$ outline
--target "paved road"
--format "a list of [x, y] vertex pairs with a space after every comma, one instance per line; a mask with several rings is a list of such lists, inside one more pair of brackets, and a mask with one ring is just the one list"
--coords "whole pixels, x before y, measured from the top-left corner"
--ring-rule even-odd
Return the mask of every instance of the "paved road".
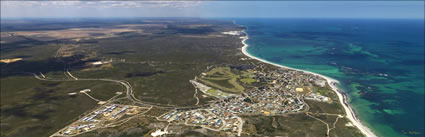
[[126, 95], [128, 99], [137, 104], [144, 105], [153, 106], [158, 108], [167, 109], [193, 109], [209, 106], [209, 104], [200, 105], [190, 106], [176, 106], [166, 105], [162, 105], [158, 103], [148, 102], [142, 101], [138, 99], [134, 96], [133, 89], [130, 83], [126, 81], [122, 80], [117, 80], [100, 78], [98, 79], [86, 78], [66, 79], [53, 79], [43, 78], [34, 73], [32, 73], [36, 79], [46, 81], [89, 81], [99, 81], [114, 82], [123, 85], [126, 89]]

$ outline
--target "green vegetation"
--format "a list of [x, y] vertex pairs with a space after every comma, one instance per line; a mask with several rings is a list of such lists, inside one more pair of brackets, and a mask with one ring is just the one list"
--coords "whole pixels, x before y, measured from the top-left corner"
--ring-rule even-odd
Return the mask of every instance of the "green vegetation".
[[[304, 114], [296, 114], [288, 116], [275, 116], [271, 117], [265, 116], [255, 116], [243, 117], [247, 120], [244, 123], [244, 132], [252, 134], [258, 134], [264, 136], [291, 136], [289, 137], [307, 136], [320, 137], [325, 136], [326, 132], [326, 125]], [[350, 126], [346, 126], [348, 121], [345, 117], [337, 121], [336, 126], [338, 127], [332, 130], [331, 131], [329, 136], [334, 137], [340, 136], [353, 137], [363, 137], [363, 134], [359, 132], [356, 128]], [[325, 121], [329, 121], [328, 124], [332, 125], [336, 118], [335, 116], [331, 117], [325, 116], [327, 117], [319, 117]]]
[[[209, 66], [219, 66], [224, 64], [243, 65], [259, 62], [253, 61], [241, 61], [240, 58], [245, 57], [240, 51], [241, 46], [239, 37], [235, 36], [215, 37], [225, 31], [240, 29], [231, 22], [225, 21], [197, 20], [180, 20], [176, 22], [165, 23], [152, 21], [151, 24], [167, 24], [169, 27], [140, 27], [146, 34], [126, 34], [121, 36], [99, 39], [83, 39], [78, 42], [66, 39], [39, 41], [29, 39], [14, 43], [1, 44], [1, 58], [23, 58], [22, 61], [7, 64], [0, 64], [1, 70], [0, 80], [1, 84], [1, 135], [7, 137], [24, 136], [41, 137], [48, 136], [74, 121], [81, 115], [98, 106], [95, 101], [82, 94], [69, 97], [68, 93], [90, 88], [89, 95], [101, 100], [105, 100], [124, 90], [122, 86], [112, 82], [92, 81], [53, 82], [38, 80], [28, 73], [42, 73], [50, 78], [65, 79], [64, 69], [69, 69], [73, 76], [80, 78], [103, 78], [128, 81], [133, 88], [135, 97], [141, 100], [165, 105], [188, 106], [195, 104], [194, 87], [189, 81], [204, 71]], [[324, 127], [321, 123], [304, 115], [293, 115], [277, 118], [278, 124], [277, 128], [271, 127], [272, 117], [246, 117], [247, 125], [257, 129], [256, 133], [263, 135], [284, 135], [288, 133], [289, 136], [323, 136]], [[199, 78], [201, 82], [214, 88], [206, 92], [215, 97], [232, 95], [225, 92], [240, 93], [258, 82], [252, 76], [254, 70], [238, 70], [227, 67], [216, 67], [207, 72], [205, 77]], [[140, 19], [128, 21], [124, 20], [110, 22], [106, 20], [83, 22], [64, 23], [58, 22], [54, 23], [38, 22], [2, 25], [2, 31], [25, 31], [96, 27], [105, 28], [128, 24], [147, 24]], [[153, 131], [151, 123], [159, 123], [155, 118], [141, 116], [137, 117], [118, 127], [104, 129], [87, 133], [79, 136], [107, 136], [113, 134], [117, 136], [140, 136], [148, 134]], [[343, 111], [339, 103], [309, 103], [312, 112], [338, 113]], [[338, 122], [338, 127], [331, 136], [352, 136], [355, 129], [351, 127], [343, 127], [343, 123]], [[72, 45], [85, 45], [71, 48], [70, 51], [86, 51], [84, 52], [73, 52], [71, 56], [54, 58], [59, 48]], [[180, 136], [191, 135], [205, 135], [185, 126], [177, 127], [185, 132]], [[107, 60], [114, 59], [107, 67], [97, 67], [89, 64], [103, 59]], [[326, 88], [319, 88], [318, 92], [325, 95], [329, 95], [335, 100], [335, 94]], [[157, 116], [169, 110], [154, 109], [146, 114]], [[206, 130], [207, 136], [229, 136], [218, 132]], [[193, 28], [185, 26], [194, 24], [207, 24], [212, 25], [207, 27]], [[200, 105], [205, 104], [214, 98], [200, 98]], [[124, 103], [129, 103], [123, 99], [115, 102]], [[266, 70], [276, 69], [275, 67], [267, 66]], [[346, 129], [351, 128], [346, 133]]]
[[314, 89], [314, 91], [318, 92], [320, 94], [325, 96], [329, 96], [329, 92], [334, 92], [330, 90], [332, 89], [330, 89], [325, 87], [315, 86]]
[[241, 76], [244, 77], [253, 77], [254, 73], [254, 70], [250, 69], [249, 70], [245, 70], [241, 71]]
[[207, 95], [219, 98], [223, 98], [231, 96], [233, 94], [225, 93], [227, 92], [222, 92], [216, 89], [210, 89], [207, 91], [206, 92]]
[[[89, 94], [95, 98], [102, 100], [109, 99], [118, 91], [124, 91], [124, 87], [114, 83], [94, 81], [60, 82], [49, 82], [37, 80], [30, 73], [43, 74], [50, 78], [67, 78], [64, 74], [64, 68], [70, 69], [73, 76], [80, 78], [104, 78], [128, 81], [134, 90], [134, 95], [144, 101], [162, 104], [171, 104], [181, 106], [193, 105], [196, 101], [193, 95], [195, 88], [188, 82], [204, 70], [207, 66], [223, 64], [245, 63], [236, 61], [244, 55], [234, 55], [241, 45], [237, 44], [229, 44], [241, 40], [237, 37], [209, 37], [208, 34], [219, 34], [224, 31], [237, 28], [231, 22], [209, 21], [188, 21], [169, 23], [176, 26], [167, 28], [157, 27], [138, 27], [147, 34], [134, 34], [98, 39], [92, 39], [88, 37], [77, 42], [69, 39], [63, 39], [39, 41], [30, 38], [0, 45], [2, 59], [17, 58], [23, 58], [22, 61], [6, 64], [0, 63], [1, 71], [1, 135], [7, 137], [24, 136], [43, 137], [48, 136], [75, 120], [78, 116], [96, 107], [97, 103], [85, 95], [81, 94], [69, 97], [68, 93], [88, 88], [93, 89]], [[96, 28], [113, 28], [118, 25], [146, 23], [142, 20], [128, 20], [123, 19], [118, 22], [105, 20], [84, 22], [84, 20], [71, 23], [65, 21], [52, 23], [45, 21], [34, 21], [17, 24], [2, 24], [2, 32], [48, 30], [95, 27]], [[90, 66], [90, 62], [102, 60], [114, 59], [109, 67]], [[56, 57], [57, 51], [62, 47], [67, 49], [71, 55], [67, 57]], [[212, 24], [209, 27], [190, 29], [184, 25], [199, 24]], [[205, 104], [213, 98], [202, 98], [198, 104]], [[184, 37], [188, 34], [201, 36], [203, 37]], [[163, 24], [160, 22], [151, 22], [151, 24]], [[84, 52], [71, 52], [73, 51], [86, 51]], [[73, 45], [85, 45], [71, 47]]]
[[244, 71], [232, 70], [230, 67], [227, 66], [223, 67], [215, 67], [210, 70], [209, 71], [204, 73], [200, 80], [203, 83], [213, 87], [227, 92], [236, 93], [242, 92], [246, 89], [239, 82], [250, 85], [255, 82], [257, 81], [257, 80], [253, 78], [254, 71], [252, 70], [242, 70]]
[[240, 76], [235, 74], [231, 71], [230, 67], [216, 67], [205, 73], [207, 75], [200, 78], [200, 81], [208, 85], [222, 90], [225, 91], [234, 93], [243, 92], [245, 88], [238, 83], [237, 80], [238, 78], [239, 80]]
[[240, 79], [240, 81], [245, 83], [246, 84], [251, 84], [257, 81], [253, 78], [242, 78], [244, 79]]
[[250, 85], [255, 82], [257, 81], [257, 80], [253, 78], [254, 71], [250, 69], [251, 70], [241, 71], [241, 77], [243, 77], [239, 80], [245, 84], [249, 84]]
[[13, 76], [15, 77], [0, 78], [1, 88], [1, 119], [2, 123], [1, 128], [1, 132], [2, 136], [27, 136], [29, 133], [32, 136], [47, 136], [55, 132], [75, 120], [80, 115], [97, 106], [97, 102], [88, 97], [84, 94], [77, 94], [73, 96], [68, 95], [68, 93], [75, 92], [85, 89], [94, 87], [89, 94], [94, 97], [102, 100], [112, 98], [117, 90], [123, 90], [122, 86], [106, 82], [90, 81], [51, 82], [47, 81], [41, 81], [36, 79], [31, 76]]

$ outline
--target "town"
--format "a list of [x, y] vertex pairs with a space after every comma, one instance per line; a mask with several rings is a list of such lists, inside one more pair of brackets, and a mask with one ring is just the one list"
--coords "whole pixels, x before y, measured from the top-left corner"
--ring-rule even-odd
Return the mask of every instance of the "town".
[[127, 116], [133, 116], [141, 112], [144, 108], [136, 106], [125, 105], [115, 104], [107, 104], [109, 105], [104, 105], [100, 107], [94, 111], [84, 116], [78, 120], [54, 134], [51, 136], [73, 136], [88, 132], [100, 128], [108, 127], [112, 125], [114, 125], [117, 120], [121, 120]]
[[[211, 103], [209, 107], [192, 110], [183, 111], [178, 109], [162, 115], [157, 118], [158, 120], [178, 124], [182, 124], [190, 126], [198, 126], [216, 131], [228, 131], [236, 134], [240, 137], [244, 120], [238, 116], [247, 115], [263, 115], [268, 116], [279, 115], [283, 115], [306, 112], [308, 108], [303, 99], [331, 103], [329, 98], [316, 91], [314, 91], [316, 87], [326, 87], [326, 80], [318, 76], [307, 74], [301, 71], [297, 71], [284, 69], [278, 69], [278, 70], [267, 72], [254, 71], [253, 76], [257, 81], [257, 83], [264, 83], [264, 85], [257, 88], [254, 88], [244, 93], [237, 95], [223, 96], [223, 92], [217, 89], [215, 89], [195, 80], [190, 81], [194, 86], [208, 95], [216, 97], [220, 99], [213, 103]], [[219, 95], [206, 93], [206, 91], [216, 90]]]

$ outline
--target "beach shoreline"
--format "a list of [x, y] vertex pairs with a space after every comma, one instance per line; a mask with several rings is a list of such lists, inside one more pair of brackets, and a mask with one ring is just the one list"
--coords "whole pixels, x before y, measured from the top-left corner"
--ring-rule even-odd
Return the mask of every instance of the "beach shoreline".
[[249, 38], [247, 33], [243, 29], [242, 33], [246, 35], [240, 38], [242, 38], [242, 44], [244, 45], [241, 49], [241, 50], [244, 55], [256, 60], [269, 64], [279, 67], [292, 70], [301, 71], [305, 73], [319, 76], [325, 79], [332, 89], [337, 94], [338, 98], [344, 109], [346, 114], [346, 117], [350, 120], [352, 124], [358, 128], [366, 137], [377, 137], [368, 127], [363, 125], [356, 115], [353, 109], [348, 103], [347, 99], [348, 99], [346, 94], [342, 91], [335, 85], [340, 82], [336, 80], [326, 76], [316, 73], [304, 70], [297, 69], [285, 66], [271, 62], [268, 61], [254, 56], [248, 53], [247, 50], [248, 44], [246, 44], [246, 40], [250, 39]]

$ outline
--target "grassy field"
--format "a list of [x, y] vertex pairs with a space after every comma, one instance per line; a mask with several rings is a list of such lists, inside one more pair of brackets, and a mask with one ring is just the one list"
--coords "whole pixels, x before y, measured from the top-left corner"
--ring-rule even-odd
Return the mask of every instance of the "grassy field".
[[331, 91], [330, 92], [329, 88], [317, 86], [315, 86], [314, 89], [314, 91], [318, 92], [320, 94], [325, 96], [329, 96], [331, 94], [329, 93], [334, 91]]
[[257, 81], [257, 80], [253, 78], [254, 71], [252, 70], [248, 70], [244, 71], [241, 71], [241, 77], [243, 77], [239, 80], [242, 82], [249, 85]]
[[208, 89], [210, 90], [206, 91], [206, 94], [214, 97], [221, 98], [225, 98], [230, 96], [233, 95], [225, 92], [222, 92], [216, 89]]
[[[200, 81], [208, 85], [221, 90], [232, 93], [238, 93], [242, 92], [246, 89], [245, 88], [240, 82], [244, 83], [245, 84], [251, 84], [257, 81], [252, 77], [253, 71], [251, 70], [244, 71], [240, 71], [232, 70], [230, 67], [226, 66], [224, 67], [215, 67], [205, 73], [205, 76], [201, 76]], [[237, 71], [235, 72], [232, 71]]]

